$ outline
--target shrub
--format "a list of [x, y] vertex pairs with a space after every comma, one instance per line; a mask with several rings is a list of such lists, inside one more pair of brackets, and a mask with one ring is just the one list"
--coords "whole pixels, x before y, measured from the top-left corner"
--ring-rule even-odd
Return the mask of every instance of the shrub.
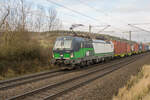
[[132, 78], [128, 81], [127, 85], [120, 89], [119, 88], [119, 92], [118, 95], [113, 97], [113, 100], [150, 100], [150, 67], [149, 65], [145, 65], [142, 69], [140, 73], [139, 71], [139, 74], [136, 76], [130, 77]]
[[18, 32], [5, 32], [3, 33], [1, 38], [0, 39], [0, 75], [6, 77], [16, 76], [14, 74], [18, 75], [26, 73], [39, 71], [40, 68], [45, 69], [49, 67], [42, 67], [44, 66], [48, 66], [50, 57], [50, 53], [49, 49], [41, 47], [37, 40], [33, 40], [28, 32], [20, 31], [16, 31]]

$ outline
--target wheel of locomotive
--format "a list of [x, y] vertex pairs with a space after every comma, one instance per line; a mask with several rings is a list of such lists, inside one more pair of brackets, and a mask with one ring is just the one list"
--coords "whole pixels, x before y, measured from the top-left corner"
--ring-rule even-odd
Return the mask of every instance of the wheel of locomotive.
[[105, 62], [105, 58], [102, 58], [101, 61], [103, 64]]
[[83, 60], [80, 65], [82, 69], [83, 68], [84, 68], [86, 64], [85, 60], [84, 62]]
[[97, 59], [94, 59], [93, 62], [93, 64], [97, 64]]
[[80, 65], [76, 65], [75, 68], [76, 69], [80, 69], [82, 67]]
[[92, 60], [90, 60], [90, 65], [93, 65], [94, 63], [94, 61]]
[[97, 59], [99, 64], [100, 63], [103, 61], [99, 58]]
[[90, 62], [88, 61], [86, 61], [86, 66], [89, 66], [90, 64]]

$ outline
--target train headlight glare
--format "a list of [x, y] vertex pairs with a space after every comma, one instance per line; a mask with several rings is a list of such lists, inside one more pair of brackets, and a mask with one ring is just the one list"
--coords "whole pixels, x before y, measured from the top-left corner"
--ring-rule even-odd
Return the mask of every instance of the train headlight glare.
[[52, 54], [53, 59], [54, 58], [54, 54]]
[[63, 57], [63, 54], [59, 55], [62, 57]]
[[73, 58], [74, 56], [72, 52], [70, 57]]

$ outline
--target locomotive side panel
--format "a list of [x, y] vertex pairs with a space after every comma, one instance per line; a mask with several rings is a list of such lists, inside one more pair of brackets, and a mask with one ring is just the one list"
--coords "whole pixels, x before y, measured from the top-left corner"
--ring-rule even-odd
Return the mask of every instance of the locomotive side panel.
[[114, 48], [112, 47], [114, 47], [112, 43], [111, 42], [107, 42], [100, 40], [93, 40], [93, 44], [94, 52], [96, 56], [113, 56], [114, 54]]

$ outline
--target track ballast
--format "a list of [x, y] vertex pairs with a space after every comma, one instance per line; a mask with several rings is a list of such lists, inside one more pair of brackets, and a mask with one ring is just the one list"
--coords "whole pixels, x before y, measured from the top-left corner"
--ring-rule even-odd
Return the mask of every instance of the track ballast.
[[106, 66], [94, 68], [93, 70], [91, 69], [90, 69], [86, 72], [76, 76], [70, 79], [60, 81], [60, 82], [53, 84], [48, 85], [41, 88], [35, 89], [37, 90], [30, 91], [23, 94], [12, 97], [7, 100], [21, 100], [19, 99], [24, 100], [48, 100], [53, 99], [67, 92], [79, 87], [88, 83], [99, 78], [104, 76], [129, 64], [135, 61], [140, 58], [144, 55], [146, 54], [140, 54], [142, 55], [131, 56], [133, 57], [126, 58], [118, 62], [112, 63], [108, 63]]

